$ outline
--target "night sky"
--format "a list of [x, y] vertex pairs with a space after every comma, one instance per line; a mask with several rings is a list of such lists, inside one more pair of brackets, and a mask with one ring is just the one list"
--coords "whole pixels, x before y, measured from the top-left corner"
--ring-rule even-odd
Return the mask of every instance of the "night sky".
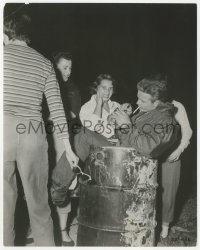
[[[90, 95], [88, 89], [89, 84], [94, 81], [97, 75], [101, 73], [111, 73], [118, 82], [118, 87], [113, 99], [120, 102], [131, 101], [135, 108], [136, 96], [137, 92], [136, 87], [137, 82], [149, 74], [161, 72], [167, 74], [169, 82], [172, 98], [183, 103], [185, 107], [194, 133], [189, 147], [183, 155], [182, 181], [185, 187], [190, 190], [192, 184], [196, 183], [196, 120], [197, 74], [196, 61], [197, 57], [196, 18], [196, 4], [190, 4], [91, 4], [51, 4], [32, 4], [26, 5], [19, 11], [25, 11], [29, 13], [32, 18], [32, 41], [30, 46], [36, 49], [50, 59], [53, 52], [59, 50], [70, 50], [73, 55], [73, 63], [72, 78], [79, 86], [82, 96], [83, 103], [89, 99]], [[6, 16], [23, 4], [7, 4], [4, 10]]]

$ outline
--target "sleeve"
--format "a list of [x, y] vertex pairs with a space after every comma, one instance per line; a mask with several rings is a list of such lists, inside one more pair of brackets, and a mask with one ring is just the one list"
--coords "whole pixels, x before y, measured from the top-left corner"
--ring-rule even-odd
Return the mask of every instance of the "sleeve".
[[148, 124], [144, 124], [143, 128], [140, 130], [136, 129], [138, 128], [133, 124], [129, 124], [129, 128], [125, 130], [121, 129], [121, 131], [120, 132], [120, 128], [117, 133], [119, 139], [122, 146], [132, 147], [136, 149], [140, 154], [150, 157], [156, 158], [160, 156], [161, 155], [173, 145], [178, 139], [178, 130], [177, 126], [173, 126], [172, 124], [168, 124], [159, 122], [160, 123], [157, 123], [160, 127], [157, 126], [156, 129], [153, 125], [146, 123]]
[[59, 86], [56, 77], [53, 67], [54, 66], [51, 66], [51, 70], [49, 75], [47, 76], [45, 86], [44, 93], [46, 97], [52, 120], [53, 120], [54, 128], [56, 132], [59, 139], [69, 138], [68, 130], [68, 126], [63, 107], [63, 104], [61, 98]]
[[178, 110], [175, 116], [175, 118], [180, 125], [181, 129], [181, 133], [182, 137], [181, 138], [181, 142], [179, 146], [179, 149], [180, 147], [182, 151], [187, 148], [190, 142], [191, 136], [192, 138], [192, 133], [193, 133], [191, 128], [190, 125], [186, 111], [184, 107], [181, 103], [177, 102], [174, 102], [174, 106], [177, 107]]
[[80, 114], [79, 114], [81, 122], [84, 127], [90, 129], [88, 130], [94, 131], [97, 124], [101, 124], [102, 123], [102, 119], [97, 115], [93, 113], [95, 108], [93, 104], [89, 102], [88, 102], [81, 107]]

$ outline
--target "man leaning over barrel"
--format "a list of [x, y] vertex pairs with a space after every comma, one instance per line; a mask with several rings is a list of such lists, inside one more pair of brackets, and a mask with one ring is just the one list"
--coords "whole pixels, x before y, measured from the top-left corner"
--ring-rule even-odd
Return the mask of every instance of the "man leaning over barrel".
[[170, 154], [177, 146], [179, 142], [180, 138], [180, 128], [174, 117], [175, 112], [176, 114], [176, 109], [173, 104], [164, 101], [167, 95], [167, 88], [165, 80], [157, 80], [152, 76], [140, 81], [137, 85], [138, 92], [137, 95], [138, 99], [137, 104], [139, 108], [139, 113], [135, 115], [130, 119], [127, 114], [120, 110], [116, 111], [112, 116], [115, 120], [117, 125], [116, 133], [119, 140], [121, 146], [132, 147], [136, 149], [142, 155], [154, 158], [160, 158], [162, 155], [162, 158]]

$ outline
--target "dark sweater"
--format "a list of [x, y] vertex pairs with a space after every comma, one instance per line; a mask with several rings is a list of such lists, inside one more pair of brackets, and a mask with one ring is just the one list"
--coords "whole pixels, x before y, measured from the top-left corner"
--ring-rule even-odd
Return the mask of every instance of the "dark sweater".
[[176, 110], [173, 104], [169, 103], [160, 103], [157, 108], [151, 111], [147, 112], [141, 112], [131, 118], [132, 123], [128, 125], [131, 128], [124, 131], [117, 130], [117, 135], [120, 141], [121, 146], [134, 147], [140, 154], [148, 156], [155, 158], [158, 158], [162, 156], [167, 155], [175, 149], [180, 141], [180, 127], [176, 121], [174, 117]]
[[77, 86], [70, 80], [69, 80], [66, 82], [59, 80], [59, 82], [60, 90], [64, 108], [66, 115], [66, 116], [69, 120], [71, 118], [70, 111], [71, 111], [77, 116], [78, 116], [80, 111], [81, 105], [81, 98], [79, 90]]

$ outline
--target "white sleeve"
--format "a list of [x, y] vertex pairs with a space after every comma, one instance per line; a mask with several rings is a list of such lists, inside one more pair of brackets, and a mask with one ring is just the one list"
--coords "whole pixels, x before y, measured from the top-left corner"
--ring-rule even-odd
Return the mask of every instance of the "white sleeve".
[[93, 113], [95, 108], [94, 106], [90, 105], [90, 103], [85, 103], [87, 104], [84, 104], [81, 108], [79, 116], [82, 124], [84, 127], [89, 129], [90, 130], [94, 131], [94, 127], [98, 124], [102, 122], [101, 121], [102, 119], [97, 115]]
[[178, 110], [175, 116], [176, 119], [179, 124], [180, 124], [182, 136], [180, 145], [179, 146], [182, 150], [182, 151], [187, 148], [188, 144], [189, 145], [192, 134], [192, 130], [190, 126], [190, 125], [186, 111], [184, 107], [181, 103], [177, 102], [173, 102], [174, 106], [178, 108]]

